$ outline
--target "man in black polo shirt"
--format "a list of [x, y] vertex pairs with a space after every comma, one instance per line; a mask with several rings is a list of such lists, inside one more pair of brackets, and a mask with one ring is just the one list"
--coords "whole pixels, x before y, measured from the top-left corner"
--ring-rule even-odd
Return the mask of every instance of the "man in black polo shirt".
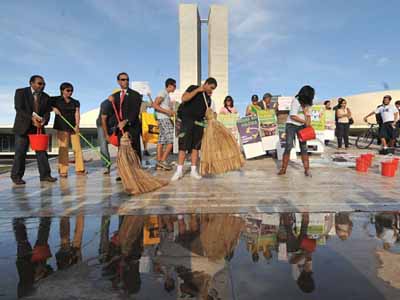
[[108, 106], [102, 114], [101, 118], [102, 126], [106, 140], [109, 142], [109, 136], [110, 128], [108, 128], [107, 120], [114, 117], [119, 121], [117, 126], [119, 129], [119, 137], [122, 137], [122, 131], [129, 132], [132, 146], [141, 160], [140, 134], [141, 132], [139, 116], [142, 100], [142, 96], [137, 92], [129, 88], [129, 77], [127, 73], [123, 72], [117, 75], [118, 84], [120, 85], [121, 90], [113, 94], [109, 99], [114, 101], [115, 110], [113, 105]]
[[[100, 108], [98, 117], [96, 121], [97, 132], [98, 138], [98, 142], [100, 146], [100, 151], [102, 155], [110, 161], [110, 155], [108, 147], [109, 143], [106, 139], [103, 129], [102, 124], [102, 116], [103, 114], [107, 115], [107, 111], [112, 111], [112, 103], [107, 99], [100, 103]], [[114, 115], [106, 116], [106, 120], [108, 135], [110, 135], [116, 130], [117, 122]], [[108, 166], [106, 162], [103, 161], [103, 168], [104, 166], [103, 174], [110, 174], [110, 166]]]
[[200, 86], [192, 85], [188, 88], [182, 96], [182, 102], [178, 111], [178, 118], [180, 118], [182, 122], [179, 143], [179, 152], [177, 169], [171, 180], [174, 181], [181, 179], [183, 176], [183, 166], [185, 159], [186, 151], [191, 152], [191, 177], [197, 179], [201, 179], [201, 177], [197, 171], [197, 164], [203, 133], [205, 113], [207, 108], [207, 106], [212, 108], [215, 112], [215, 108], [211, 99], [211, 95], [217, 86], [217, 81], [211, 77], [206, 80], [204, 84]]

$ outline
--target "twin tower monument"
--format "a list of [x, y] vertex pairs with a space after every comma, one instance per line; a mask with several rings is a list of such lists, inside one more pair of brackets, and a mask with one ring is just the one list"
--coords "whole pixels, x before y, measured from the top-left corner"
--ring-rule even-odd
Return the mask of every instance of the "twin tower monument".
[[[180, 44], [179, 52], [180, 60], [180, 91], [182, 92], [189, 86], [193, 84], [200, 84], [208, 77], [214, 77], [218, 83], [218, 87], [213, 94], [212, 98], [216, 105], [217, 110], [223, 106], [223, 99], [227, 96], [229, 91], [228, 70], [228, 8], [223, 5], [211, 5], [209, 10], [208, 19], [201, 19], [197, 4], [179, 4], [179, 22]], [[201, 36], [201, 28], [202, 24], [208, 25], [208, 76], [202, 76], [201, 72], [202, 68], [201, 57], [202, 57]]]

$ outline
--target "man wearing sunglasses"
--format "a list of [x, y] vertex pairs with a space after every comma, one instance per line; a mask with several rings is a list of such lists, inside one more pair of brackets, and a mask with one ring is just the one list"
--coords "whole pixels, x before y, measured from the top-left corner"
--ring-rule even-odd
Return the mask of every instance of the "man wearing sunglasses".
[[120, 138], [122, 135], [122, 131], [130, 133], [131, 142], [133, 148], [141, 160], [140, 134], [141, 132], [139, 116], [142, 100], [142, 96], [136, 91], [129, 88], [129, 77], [127, 73], [123, 72], [117, 75], [117, 81], [120, 87], [120, 90], [112, 95], [109, 99], [113, 101], [115, 108], [111, 105], [106, 108], [102, 113], [102, 125], [105, 137], [108, 142], [110, 141], [109, 130], [107, 123], [107, 119], [116, 115], [117, 114], [119, 133]]
[[[23, 178], [25, 170], [26, 158], [26, 154], [28, 150], [29, 144], [28, 134], [37, 133], [40, 128], [44, 132], [44, 126], [47, 125], [50, 118], [51, 104], [50, 97], [44, 92], [45, 82], [43, 77], [39, 75], [35, 75], [30, 78], [30, 86], [25, 88], [17, 89], [15, 95], [14, 101], [16, 114], [13, 130], [15, 137], [15, 154], [11, 174], [11, 178], [15, 185], [25, 185]], [[48, 160], [48, 156], [46, 151], [36, 151], [36, 155], [40, 176], [40, 180], [46, 182], [55, 182], [57, 179], [51, 176], [51, 171]]]

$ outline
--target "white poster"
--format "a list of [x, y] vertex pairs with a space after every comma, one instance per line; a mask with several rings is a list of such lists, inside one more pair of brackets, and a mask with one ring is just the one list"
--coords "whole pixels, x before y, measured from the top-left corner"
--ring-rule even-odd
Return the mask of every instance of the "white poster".
[[145, 81], [133, 81], [131, 85], [131, 88], [136, 91], [142, 95], [146, 95], [151, 94], [151, 90], [150, 87], [149, 82]]
[[278, 110], [281, 111], [289, 111], [294, 97], [278, 97]]

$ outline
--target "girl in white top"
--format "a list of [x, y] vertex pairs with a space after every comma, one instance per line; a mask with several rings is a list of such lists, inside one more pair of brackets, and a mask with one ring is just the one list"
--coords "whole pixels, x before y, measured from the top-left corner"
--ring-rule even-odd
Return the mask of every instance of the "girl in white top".
[[[289, 162], [290, 157], [290, 153], [294, 145], [295, 138], [299, 130], [311, 125], [310, 107], [312, 106], [313, 100], [315, 93], [314, 89], [310, 86], [303, 86], [292, 102], [290, 111], [287, 119], [286, 128], [286, 141], [284, 154], [282, 160], [282, 165], [278, 175], [282, 175], [286, 174], [286, 170]], [[301, 153], [302, 162], [303, 162], [305, 176], [311, 176], [309, 169], [309, 159], [307, 150], [307, 146], [306, 142], [299, 142]]]

